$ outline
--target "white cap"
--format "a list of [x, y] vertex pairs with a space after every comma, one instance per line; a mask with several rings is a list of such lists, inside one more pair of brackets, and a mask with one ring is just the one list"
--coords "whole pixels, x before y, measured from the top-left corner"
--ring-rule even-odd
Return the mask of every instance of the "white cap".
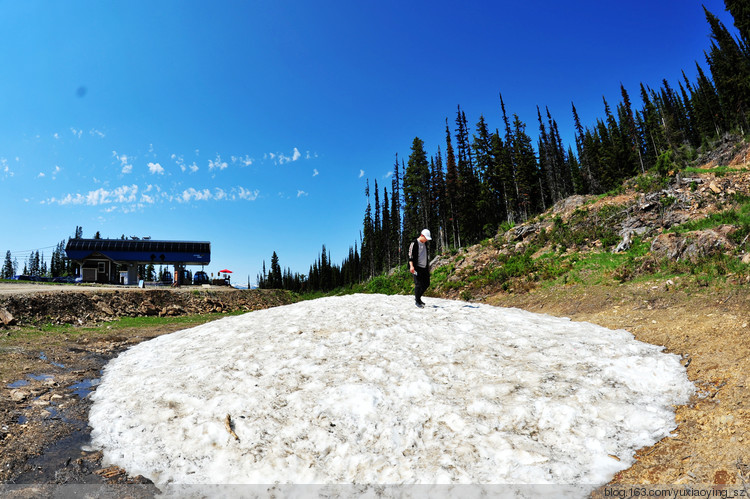
[[428, 241], [432, 240], [430, 231], [428, 229], [424, 229], [421, 233]]

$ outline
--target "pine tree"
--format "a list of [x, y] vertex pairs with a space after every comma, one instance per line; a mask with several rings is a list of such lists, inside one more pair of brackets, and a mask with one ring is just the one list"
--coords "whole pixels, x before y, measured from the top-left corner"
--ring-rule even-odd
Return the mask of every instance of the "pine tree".
[[475, 215], [473, 224], [477, 235], [492, 236], [499, 224], [498, 216], [499, 212], [496, 195], [489, 180], [494, 170], [494, 159], [492, 155], [492, 140], [484, 116], [480, 115], [480, 119], [476, 126], [476, 133], [473, 138], [472, 147], [474, 154], [477, 175], [472, 177], [475, 186], [473, 211]]
[[598, 190], [598, 186], [594, 186], [592, 176], [591, 164], [584, 146], [585, 137], [586, 135], [583, 128], [578, 114], [575, 105], [571, 102], [574, 119], [576, 148], [581, 169], [581, 185], [582, 193], [589, 193]]
[[447, 216], [450, 224], [451, 244], [455, 247], [461, 247], [461, 240], [458, 222], [458, 194], [460, 190], [459, 180], [454, 152], [452, 145], [450, 129], [446, 117], [446, 202], [448, 206], [448, 211]]
[[[391, 203], [390, 216], [391, 214], [390, 231], [389, 235], [391, 250], [391, 260], [396, 265], [401, 265], [401, 259], [402, 238], [401, 199], [401, 188], [400, 190], [401, 175], [399, 167], [398, 155], [396, 155], [396, 160], [394, 166], [394, 173], [392, 177]], [[355, 246], [355, 256], [357, 253]]]
[[374, 253], [374, 241], [375, 235], [370, 198], [369, 178], [366, 182], [365, 194], [367, 198], [367, 204], [363, 226], [364, 233], [361, 244], [362, 250], [362, 257], [364, 261], [362, 270], [366, 273], [366, 277], [370, 278], [375, 275], [375, 269], [374, 262], [375, 258]]
[[423, 229], [427, 227], [428, 221], [429, 197], [429, 181], [430, 173], [423, 141], [417, 137], [413, 141], [411, 151], [403, 181], [404, 203], [404, 232], [409, 238], [414, 237]]
[[535, 153], [531, 142], [531, 138], [525, 132], [526, 125], [521, 121], [517, 114], [514, 114], [513, 128], [514, 132], [513, 139], [513, 146], [515, 162], [516, 176], [516, 183], [518, 191], [518, 203], [517, 210], [520, 216], [523, 221], [527, 220], [531, 213], [535, 212], [538, 208], [536, 203], [541, 195], [538, 189], [537, 171], [538, 167]]
[[4, 263], [2, 269], [2, 273], [1, 277], [4, 279], [10, 279], [14, 277], [14, 272], [13, 263], [11, 259], [11, 252], [7, 250]]
[[271, 263], [269, 279], [269, 288], [274, 289], [280, 289], [283, 287], [282, 272], [277, 253], [274, 251], [271, 258]]
[[637, 155], [641, 173], [645, 173], [645, 168], [641, 152], [640, 140], [637, 131], [631, 103], [629, 95], [623, 85], [621, 83], [621, 94], [623, 99], [622, 106], [624, 124], [623, 122], [623, 127], [629, 138], [631, 150], [634, 155]]
[[[707, 58], [724, 114], [731, 125], [741, 127], [741, 132], [748, 129], [748, 121], [747, 114], [750, 109], [750, 59], [723, 24], [711, 13], [704, 7], [704, 11], [711, 28], [713, 42]], [[741, 24], [747, 23], [744, 19]]]

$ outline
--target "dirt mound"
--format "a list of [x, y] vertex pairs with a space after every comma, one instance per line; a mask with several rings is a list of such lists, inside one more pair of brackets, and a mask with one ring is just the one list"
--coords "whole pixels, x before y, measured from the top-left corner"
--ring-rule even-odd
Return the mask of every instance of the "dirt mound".
[[121, 317], [189, 315], [243, 310], [248, 311], [288, 303], [289, 299], [285, 292], [270, 290], [183, 290], [161, 289], [155, 290], [131, 289], [96, 291], [71, 293], [59, 288], [29, 294], [7, 295], [0, 297], [1, 325], [67, 324], [82, 325], [111, 321]]

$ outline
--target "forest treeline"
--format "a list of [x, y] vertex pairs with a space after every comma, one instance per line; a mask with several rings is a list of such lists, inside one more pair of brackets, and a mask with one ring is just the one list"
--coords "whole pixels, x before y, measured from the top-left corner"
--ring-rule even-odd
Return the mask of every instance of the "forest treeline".
[[509, 227], [542, 212], [560, 200], [574, 194], [602, 194], [618, 188], [627, 179], [645, 173], [666, 177], [711, 147], [711, 143], [730, 132], [746, 135], [750, 130], [750, 4], [743, 0], [725, 0], [738, 34], [736, 38], [718, 18], [704, 7], [705, 15], [711, 30], [711, 46], [704, 52], [705, 66], [696, 62], [697, 77], [692, 82], [683, 71], [681, 81], [671, 84], [665, 79], [659, 88], [639, 85], [640, 106], [635, 106], [627, 90], [621, 85], [621, 100], [613, 106], [603, 99], [604, 116], [584, 128], [573, 103], [571, 109], [575, 130], [575, 145], [564, 145], [555, 119], [547, 109], [537, 109], [538, 138], [535, 145], [527, 130], [527, 125], [515, 114], [509, 114], [500, 95], [501, 126], [492, 130], [483, 114], [471, 130], [465, 113], [459, 106], [453, 121], [445, 120], [445, 145], [429, 156], [421, 139], [414, 138], [406, 164], [396, 156], [390, 188], [367, 182], [365, 192], [368, 201], [360, 237], [340, 265], [333, 264], [325, 245], [306, 275], [282, 269], [275, 251], [268, 270], [264, 262], [257, 281], [260, 288], [281, 288], [297, 291], [326, 291], [360, 282], [405, 263], [405, 246], [425, 227], [432, 229], [434, 252], [466, 246], [495, 235], [502, 226]]

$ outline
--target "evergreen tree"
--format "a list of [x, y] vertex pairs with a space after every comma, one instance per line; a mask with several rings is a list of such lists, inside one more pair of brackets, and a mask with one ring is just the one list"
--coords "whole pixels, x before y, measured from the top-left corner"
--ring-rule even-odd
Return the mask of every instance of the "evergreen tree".
[[364, 233], [361, 244], [362, 250], [363, 266], [362, 270], [366, 273], [367, 278], [375, 276], [375, 234], [370, 197], [369, 178], [366, 182], [365, 194], [367, 198], [367, 203], [363, 227]]
[[726, 10], [732, 15], [734, 24], [738, 31], [740, 36], [741, 43], [747, 56], [750, 56], [750, 4], [745, 0], [724, 0]]
[[4, 279], [10, 279], [14, 277], [14, 272], [13, 263], [11, 259], [11, 252], [7, 250], [4, 263], [2, 269], [2, 273], [1, 277]]
[[156, 276], [155, 267], [153, 263], [149, 263], [146, 267], [145, 274], [145, 280], [149, 282], [153, 282], [156, 280]]
[[429, 198], [429, 182], [430, 172], [423, 141], [417, 137], [413, 141], [411, 151], [403, 181], [404, 205], [404, 233], [410, 237], [415, 237], [422, 229], [427, 227], [428, 222]]
[[516, 178], [516, 184], [518, 192], [517, 211], [522, 220], [526, 220], [534, 212], [538, 209], [537, 204], [540, 200], [541, 194], [538, 189], [537, 169], [538, 169], [536, 156], [530, 138], [525, 130], [526, 126], [520, 119], [517, 114], [514, 114], [513, 128], [514, 132], [513, 139], [513, 146], [515, 162]]
[[[401, 261], [402, 234], [401, 205], [400, 189], [401, 175], [399, 167], [398, 155], [396, 155], [396, 160], [394, 166], [394, 173], [392, 177], [391, 203], [390, 214], [391, 217], [389, 238], [391, 250], [391, 260], [396, 265], [400, 265]], [[355, 246], [355, 255], [357, 254]]]
[[587, 155], [587, 152], [584, 145], [586, 135], [583, 128], [575, 106], [572, 102], [572, 112], [574, 117], [575, 137], [577, 152], [581, 170], [581, 193], [589, 193], [599, 189], [594, 184], [594, 180], [592, 177], [592, 172], [591, 163]]
[[279, 263], [279, 258], [274, 250], [271, 259], [271, 265], [269, 279], [269, 288], [274, 289], [281, 289], [283, 285], [282, 278], [282, 274], [281, 267]]
[[[742, 131], [748, 130], [748, 123], [747, 114], [750, 109], [750, 59], [722, 23], [704, 7], [704, 11], [711, 28], [713, 41], [707, 59], [726, 120], [732, 126], [740, 126]], [[740, 24], [744, 24], [748, 20], [743, 20]]]
[[446, 117], [446, 186], [445, 190], [446, 196], [446, 203], [448, 206], [447, 216], [450, 224], [450, 238], [451, 244], [455, 247], [461, 247], [461, 241], [458, 220], [458, 194], [460, 190], [459, 180], [454, 151], [451, 140], [451, 136]]
[[630, 140], [630, 144], [631, 154], [638, 157], [638, 165], [639, 163], [641, 173], [645, 173], [645, 168], [641, 152], [640, 140], [637, 132], [636, 125], [632, 109], [632, 105], [630, 100], [629, 95], [623, 85], [620, 84], [622, 99], [622, 113], [621, 122], [624, 121], [623, 128]]

